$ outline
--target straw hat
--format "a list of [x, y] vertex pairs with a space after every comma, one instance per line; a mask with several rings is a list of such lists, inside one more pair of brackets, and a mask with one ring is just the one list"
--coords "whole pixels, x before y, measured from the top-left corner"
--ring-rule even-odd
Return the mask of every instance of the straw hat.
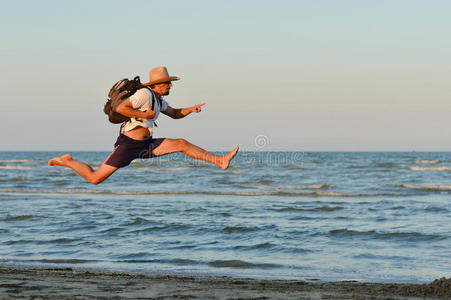
[[181, 78], [174, 76], [169, 76], [168, 72], [166, 67], [162, 66], [150, 70], [149, 75], [149, 79], [150, 81], [146, 83], [141, 84], [147, 86], [148, 86], [159, 83], [178, 80]]

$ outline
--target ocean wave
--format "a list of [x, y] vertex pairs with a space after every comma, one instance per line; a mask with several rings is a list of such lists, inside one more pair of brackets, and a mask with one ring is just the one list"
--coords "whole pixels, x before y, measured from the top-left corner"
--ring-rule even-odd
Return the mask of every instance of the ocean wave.
[[3, 242], [4, 245], [9, 245], [7, 246], [14, 245], [18, 245], [31, 244], [35, 243], [35, 240], [33, 239], [21, 239], [17, 240], [8, 240]]
[[149, 252], [139, 252], [135, 253], [123, 254], [116, 257], [117, 259], [122, 260], [127, 260], [141, 258], [147, 257], [149, 256]]
[[251, 227], [235, 226], [226, 226], [222, 231], [222, 232], [230, 234], [233, 233], [244, 233], [256, 231], [259, 229], [255, 227], [249, 228]]
[[185, 212], [192, 213], [190, 212], [197, 213], [206, 211], [208, 210], [202, 207], [193, 207], [191, 208], [185, 209], [184, 212]]
[[401, 184], [396, 186], [400, 187], [404, 187], [403, 188], [420, 190], [431, 191], [437, 191], [441, 192], [442, 191], [451, 191], [451, 185], [441, 185], [443, 184], [436, 185], [425, 185], [423, 186], [419, 185]]
[[164, 159], [160, 158], [159, 157], [158, 162], [168, 162], [171, 160], [167, 159]]
[[5, 182], [9, 181], [16, 182], [31, 181], [35, 181], [34, 180], [33, 178], [19, 177], [15, 177], [15, 178], [10, 179], [12, 180], [5, 180]]
[[326, 184], [322, 184], [306, 186], [280, 186], [260, 185], [246, 185], [238, 184], [239, 187], [250, 189], [267, 189], [288, 190], [314, 190], [331, 188], [332, 187]]
[[154, 263], [158, 263], [167, 262], [167, 260], [151, 259], [128, 259], [124, 260], [119, 260], [116, 262], [125, 263], [139, 264]]
[[268, 249], [277, 247], [277, 245], [267, 242], [263, 243], [262, 243], [251, 245], [241, 245], [233, 247], [233, 250], [247, 251], [251, 250], [262, 249]]
[[37, 194], [103, 194], [110, 195], [108, 194], [119, 195], [194, 195], [198, 194], [211, 195], [219, 195], [242, 196], [262, 196], [281, 195], [288, 194], [283, 192], [269, 193], [240, 192], [232, 192], [210, 191], [165, 191], [161, 190], [153, 191], [126, 191], [104, 190], [82, 190], [72, 189], [50, 190], [17, 189], [1, 189], [0, 193], [14, 193]]
[[206, 168], [210, 168], [211, 166], [211, 165], [204, 163], [200, 161], [196, 161], [195, 163], [191, 163], [189, 164], [189, 168], [200, 169]]
[[124, 225], [127, 226], [135, 226], [144, 225], [155, 224], [156, 222], [152, 220], [148, 220], [144, 218], [138, 217], [131, 222]]
[[83, 239], [76, 239], [62, 238], [58, 238], [60, 239], [45, 240], [41, 240], [37, 241], [37, 244], [69, 244], [75, 242], [81, 241]]
[[0, 166], [0, 169], [11, 170], [29, 170], [36, 169], [36, 167], [30, 167], [32, 166], [27, 167], [23, 166]]
[[356, 237], [369, 238], [373, 239], [386, 240], [396, 240], [401, 241], [416, 242], [436, 240], [441, 240], [447, 238], [442, 236], [438, 235], [425, 234], [416, 232], [399, 232], [381, 233], [373, 230], [369, 231], [360, 231], [345, 229], [337, 229], [329, 231], [329, 235], [336, 237], [350, 237], [348, 238]]
[[355, 194], [347, 193], [329, 192], [315, 192], [316, 196], [331, 197], [349, 197], [368, 196], [385, 196], [385, 194]]
[[116, 227], [111, 227], [113, 228], [106, 229], [99, 232], [100, 233], [109, 235], [113, 235], [124, 230], [124, 228]]
[[266, 269], [284, 267], [276, 264], [264, 263], [253, 263], [241, 260], [216, 260], [207, 262], [199, 260], [195, 260], [183, 258], [163, 259], [139, 259], [140, 256], [138, 252], [136, 259], [133, 258], [134, 254], [127, 255], [128, 259], [119, 260], [119, 262], [132, 263], [155, 263], [159, 264], [182, 265], [207, 265], [212, 267], [221, 268], [247, 268]]
[[208, 265], [219, 268], [225, 268], [223, 267], [234, 268], [277, 268], [282, 266], [276, 264], [262, 263], [252, 263], [240, 260], [216, 260], [208, 263]]
[[178, 246], [168, 246], [168, 249], [173, 250], [180, 250], [193, 249], [199, 247], [196, 245], [182, 245]]
[[436, 164], [442, 162], [439, 160], [415, 160], [415, 163], [431, 164]]
[[[8, 264], [12, 262], [14, 263], [25, 264], [29, 265], [30, 263], [47, 264], [80, 264], [93, 263], [100, 262], [97, 260], [73, 259], [69, 258], [57, 258], [51, 259], [53, 258], [43, 259], [10, 259], [1, 258], [0, 263], [8, 263]], [[62, 266], [58, 266], [59, 269]]]
[[288, 207], [278, 208], [272, 209], [272, 210], [280, 212], [300, 211], [311, 212], [330, 212], [334, 211], [341, 210], [344, 208], [340, 206], [329, 207], [331, 206], [320, 206], [322, 207], [310, 208]]
[[289, 192], [280, 190], [276, 192], [247, 192], [209, 191], [165, 191], [161, 190], [153, 191], [126, 191], [104, 190], [82, 190], [72, 189], [50, 190], [19, 189], [18, 189], [0, 189], [0, 193], [13, 193], [36, 194], [93, 194], [116, 195], [192, 195], [213, 195], [253, 197], [264, 196], [273, 196], [296, 197], [300, 196], [323, 197], [368, 197], [391, 196], [395, 197], [400, 196], [407, 196], [402, 194], [374, 193], [376, 194], [357, 194], [333, 192], [321, 192], [317, 191], [313, 192]]
[[176, 167], [174, 168], [162, 168], [156, 169], [159, 171], [182, 171], [190, 169], [187, 167]]
[[134, 233], [142, 233], [159, 231], [164, 232], [168, 232], [177, 231], [175, 232], [191, 229], [192, 227], [191, 225], [177, 224], [171, 224], [169, 225], [156, 226], [148, 227], [143, 229], [133, 230], [129, 232]]
[[410, 166], [409, 169], [415, 171], [421, 171], [425, 170], [432, 171], [451, 171], [451, 167], [445, 166]]
[[403, 256], [393, 255], [377, 255], [369, 253], [363, 253], [353, 256], [353, 257], [357, 259], [376, 259], [388, 260], [403, 261], [407, 261], [412, 260], [412, 258]]
[[194, 260], [189, 259], [175, 258], [176, 259], [171, 259], [164, 262], [166, 262], [171, 264], [180, 265], [197, 265], [202, 264], [202, 262]]
[[268, 185], [266, 184], [274, 183], [274, 180], [270, 179], [262, 179], [258, 181], [261, 183], [264, 184]]
[[20, 221], [30, 219], [34, 217], [31, 215], [21, 215], [19, 216], [11, 216], [7, 217], [4, 219], [2, 220], [7, 222], [10, 221]]
[[376, 164], [376, 167], [381, 168], [392, 168], [396, 166], [396, 164], [391, 162], [382, 162], [384, 163], [380, 163]]
[[[201, 261], [194, 260], [182, 258], [166, 259], [135, 259], [131, 258], [129, 259], [119, 260], [118, 262], [126, 263], [143, 264], [145, 263], [160, 264], [181, 265], [179, 266], [194, 265], [204, 265], [205, 263]], [[127, 256], [133, 257], [134, 253]]]
[[0, 160], [0, 162], [5, 163], [23, 163], [31, 161], [32, 160], [19, 159], [16, 159], [12, 160]]
[[368, 168], [368, 166], [355, 165], [352, 165], [348, 166], [348, 168], [355, 169], [361, 169]]
[[87, 263], [96, 262], [95, 260], [91, 260], [75, 259], [41, 259], [39, 260], [29, 260], [29, 262], [47, 263], [52, 264], [82, 264]]
[[449, 213], [449, 210], [447, 208], [431, 206], [428, 206], [428, 207], [424, 209], [424, 210], [428, 212], [439, 213]]

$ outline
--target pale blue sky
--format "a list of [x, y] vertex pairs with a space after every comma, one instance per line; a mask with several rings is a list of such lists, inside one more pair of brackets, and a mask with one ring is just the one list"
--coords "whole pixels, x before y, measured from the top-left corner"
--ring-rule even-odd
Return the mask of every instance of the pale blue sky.
[[262, 134], [269, 141], [261, 150], [412, 151], [451, 151], [451, 17], [451, 1], [183, 1], [163, 1], [2, 1], [0, 7], [0, 67], [1, 107], [4, 127], [0, 132], [0, 150], [111, 150], [118, 132], [118, 125], [109, 124], [102, 110], [109, 88], [117, 79], [138, 75], [147, 82], [149, 69], [165, 64], [172, 75], [180, 76], [167, 100], [174, 107], [184, 107], [207, 101], [202, 113], [192, 115], [182, 120], [173, 120], [161, 115], [154, 137], [183, 137], [209, 150], [229, 150], [238, 144], [245, 150], [256, 150], [255, 139]]

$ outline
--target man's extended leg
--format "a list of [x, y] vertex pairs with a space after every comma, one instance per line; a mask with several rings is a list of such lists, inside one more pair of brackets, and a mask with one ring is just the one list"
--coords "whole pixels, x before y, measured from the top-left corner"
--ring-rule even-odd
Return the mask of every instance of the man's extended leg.
[[91, 183], [93, 184], [97, 184], [102, 182], [115, 172], [119, 168], [104, 164], [103, 164], [95, 171], [88, 165], [82, 162], [77, 161], [72, 159], [72, 156], [69, 154], [65, 154], [64, 156], [52, 158], [48, 163], [49, 166], [62, 166], [67, 167], [72, 169]]
[[159, 146], [152, 151], [155, 156], [160, 156], [168, 154], [177, 152], [181, 152], [188, 156], [192, 158], [201, 160], [212, 163], [218, 166], [224, 170], [228, 168], [230, 162], [234, 157], [239, 150], [238, 146], [232, 151], [222, 156], [218, 156], [208, 152], [205, 150], [195, 145], [194, 145], [183, 139], [173, 139], [165, 138]]

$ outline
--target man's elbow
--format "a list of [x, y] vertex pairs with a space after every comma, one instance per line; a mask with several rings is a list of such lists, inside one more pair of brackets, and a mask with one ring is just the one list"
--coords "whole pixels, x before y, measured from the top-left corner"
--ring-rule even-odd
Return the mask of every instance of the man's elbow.
[[180, 118], [177, 113], [176, 111], [169, 111], [167, 110], [163, 112], [163, 113], [172, 119], [178, 119]]
[[183, 115], [179, 114], [175, 114], [171, 115], [171, 118], [174, 119], [180, 119], [184, 117]]
[[124, 107], [120, 106], [118, 106], [115, 110], [113, 108], [113, 112], [114, 111], [117, 113], [124, 115], [125, 115], [126, 109]]

